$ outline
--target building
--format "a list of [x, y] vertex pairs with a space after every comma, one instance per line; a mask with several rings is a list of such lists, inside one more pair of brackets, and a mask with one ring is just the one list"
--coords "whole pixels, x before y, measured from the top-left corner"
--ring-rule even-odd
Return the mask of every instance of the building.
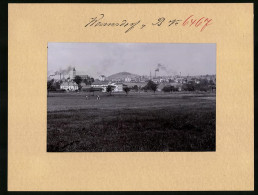
[[122, 92], [123, 91], [123, 87], [127, 86], [122, 83], [111, 83], [113, 84], [109, 84], [115, 87], [113, 91], [116, 92]]
[[73, 68], [72, 77], [70, 77], [70, 79], [74, 79], [76, 75], [76, 71], [75, 68]]
[[106, 79], [107, 78], [103, 75], [100, 75], [99, 78], [100, 81], [105, 81]]
[[127, 86], [122, 83], [112, 83], [108, 81], [101, 81], [97, 80], [91, 84], [91, 87], [96, 88], [102, 88], [102, 92], [106, 92], [107, 87], [110, 85], [114, 87], [113, 92], [121, 92], [123, 91], [123, 87]]
[[64, 82], [60, 85], [60, 89], [65, 89], [67, 91], [73, 91], [78, 90], [78, 84], [72, 81], [68, 82]]
[[158, 78], [153, 78], [152, 81], [157, 84], [158, 83], [160, 82], [160, 79]]
[[67, 75], [69, 79], [70, 78], [72, 80], [77, 76], [81, 77], [82, 80], [91, 78], [89, 76], [89, 75], [78, 74], [77, 75], [76, 70], [74, 67], [71, 72], [70, 70], [70, 73]]
[[106, 89], [109, 84], [109, 82], [107, 81], [101, 81], [98, 80], [94, 81], [91, 85], [91, 87], [96, 88], [102, 88], [102, 91], [105, 92], [106, 92]]
[[125, 80], [125, 82], [131, 82], [132, 79], [130, 77], [126, 77]]
[[141, 88], [147, 85], [147, 82], [124, 82], [123, 84], [130, 88], [134, 87], [135, 85], [139, 88]]

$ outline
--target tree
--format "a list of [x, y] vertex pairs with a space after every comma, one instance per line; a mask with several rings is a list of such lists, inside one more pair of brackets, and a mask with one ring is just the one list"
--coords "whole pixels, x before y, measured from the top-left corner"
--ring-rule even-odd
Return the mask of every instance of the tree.
[[170, 91], [170, 86], [164, 86], [162, 89], [163, 92], [170, 92], [171, 90]]
[[170, 87], [172, 92], [176, 91], [176, 88], [173, 86]]
[[85, 85], [91, 85], [91, 84], [88, 79], [83, 79], [83, 83], [85, 83]]
[[166, 85], [168, 86], [164, 86], [162, 90], [164, 92], [170, 92], [175, 91], [175, 87], [173, 86]]
[[157, 92], [158, 84], [155, 84], [151, 86], [151, 88], [155, 95], [156, 90]]
[[177, 88], [173, 86], [167, 85], [168, 86], [164, 86], [162, 90], [164, 92], [169, 92], [178, 91], [178, 88]]
[[182, 89], [185, 91], [194, 91], [196, 88], [195, 84], [191, 83], [185, 83], [187, 84], [183, 84]]
[[209, 81], [207, 79], [203, 79], [201, 80], [200, 81], [200, 82], [198, 86], [198, 89], [201, 91], [205, 91], [205, 92], [209, 90]]
[[214, 85], [215, 86], [211, 86], [211, 87], [212, 93], [214, 89], [216, 92], [216, 86]]
[[151, 90], [155, 93], [158, 87], [158, 84], [154, 83], [153, 81], [149, 80], [147, 84], [144, 88], [144, 89], [149, 90]]
[[111, 85], [108, 85], [106, 89], [107, 92], [110, 93], [110, 96], [115, 87]]
[[140, 88], [136, 85], [134, 85], [132, 88], [132, 90], [136, 91], [137, 93], [139, 89]]
[[76, 82], [79, 86], [82, 81], [82, 78], [81, 77], [77, 75], [76, 77], [75, 75], [74, 82]]
[[177, 92], [175, 91], [179, 91], [179, 87], [174, 87], [174, 91]]
[[130, 88], [126, 86], [126, 87], [123, 88], [123, 89], [125, 92], [127, 96], [128, 94], [131, 89]]
[[141, 91], [142, 90], [145, 92], [147, 92], [148, 89], [146, 84], [145, 86], [141, 87]]
[[60, 89], [60, 87], [62, 83], [62, 81], [58, 81], [54, 83], [53, 86], [56, 90]]
[[83, 81], [86, 85], [90, 85], [94, 82], [94, 78], [86, 77], [88, 78], [83, 79]]
[[200, 81], [200, 85], [205, 86], [209, 84], [208, 80], [206, 79], [201, 79]]
[[54, 79], [47, 81], [47, 92], [49, 93], [50, 90], [53, 89], [54, 85], [53, 87], [54, 81]]
[[213, 80], [209, 80], [209, 85], [214, 86], [215, 84]]

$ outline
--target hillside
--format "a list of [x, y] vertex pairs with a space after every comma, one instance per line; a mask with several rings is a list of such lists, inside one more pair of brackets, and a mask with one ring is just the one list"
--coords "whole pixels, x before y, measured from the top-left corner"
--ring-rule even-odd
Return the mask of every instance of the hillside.
[[139, 77], [139, 75], [130, 73], [128, 72], [122, 72], [118, 73], [108, 76], [107, 79], [119, 79], [132, 78]]

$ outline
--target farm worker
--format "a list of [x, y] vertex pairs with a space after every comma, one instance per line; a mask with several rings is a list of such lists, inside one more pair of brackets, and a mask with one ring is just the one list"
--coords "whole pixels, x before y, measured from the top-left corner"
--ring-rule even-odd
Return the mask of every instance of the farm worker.
[[86, 96], [86, 99], [88, 99], [88, 96]]
[[97, 99], [98, 100], [100, 100], [100, 96], [98, 94]]

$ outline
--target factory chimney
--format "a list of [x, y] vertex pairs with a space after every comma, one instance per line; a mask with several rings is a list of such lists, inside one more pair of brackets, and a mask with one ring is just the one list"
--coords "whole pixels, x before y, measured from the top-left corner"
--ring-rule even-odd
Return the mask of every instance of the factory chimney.
[[156, 72], [159, 72], [159, 68], [158, 68], [156, 69], [155, 70], [155, 79], [156, 77]]

